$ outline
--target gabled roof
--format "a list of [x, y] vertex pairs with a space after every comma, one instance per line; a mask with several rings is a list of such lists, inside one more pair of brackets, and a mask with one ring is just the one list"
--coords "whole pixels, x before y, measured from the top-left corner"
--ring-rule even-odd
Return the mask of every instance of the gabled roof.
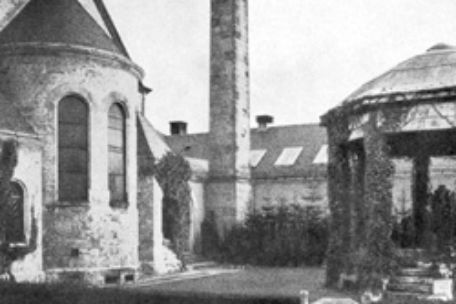
[[[86, 8], [77, 0], [30, 0], [25, 6], [21, 7], [11, 8], [11, 12], [15, 14], [12, 19], [0, 33], [0, 44], [29, 43], [40, 43], [44, 42], [86, 46], [109, 51], [129, 57], [103, 4], [101, 0], [95, 0], [93, 4], [98, 10], [100, 17], [97, 21], [94, 17], [94, 11], [86, 3]], [[100, 20], [102, 20], [105, 26], [100, 26]], [[5, 23], [9, 20], [4, 20]]]
[[[167, 154], [167, 153], [172, 151], [166, 142], [164, 136], [154, 128], [150, 122], [142, 114], [138, 114], [137, 118], [138, 128], [138, 151], [137, 151], [139, 158], [140, 166], [150, 166], [153, 164], [146, 164], [143, 162], [147, 161], [158, 160]], [[208, 164], [207, 160], [189, 157], [185, 157], [192, 169], [193, 177], [198, 177], [205, 178], [208, 170]], [[179, 153], [176, 150], [172, 152]]]
[[[259, 161], [256, 166], [252, 166], [252, 177], [257, 178], [298, 177], [320, 177], [325, 176], [326, 170], [326, 164], [314, 164], [313, 161], [321, 149], [327, 142], [327, 137], [325, 129], [316, 124], [307, 124], [303, 125], [276, 126], [265, 129], [251, 129], [251, 151], [265, 150], [266, 151]], [[185, 156], [209, 160], [209, 133], [201, 133], [199, 134], [194, 134], [170, 136], [165, 137], [167, 144], [175, 151], [181, 151]], [[293, 164], [285, 166], [275, 165], [277, 160], [284, 149], [300, 147], [300, 152]], [[190, 150], [185, 148], [190, 146]]]
[[141, 135], [140, 137], [144, 136], [144, 142], [140, 141], [138, 144], [139, 147], [138, 152], [140, 154], [144, 154], [151, 153], [155, 159], [159, 159], [171, 151], [170, 147], [167, 144], [164, 139], [161, 135], [143, 115], [138, 114], [138, 129]]

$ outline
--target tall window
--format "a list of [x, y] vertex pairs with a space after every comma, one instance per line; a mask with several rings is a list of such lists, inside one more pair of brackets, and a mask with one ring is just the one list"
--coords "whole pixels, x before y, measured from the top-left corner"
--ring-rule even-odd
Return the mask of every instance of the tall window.
[[126, 202], [126, 146], [125, 117], [124, 111], [120, 104], [115, 103], [110, 107], [109, 114], [109, 130], [108, 143], [109, 165], [109, 190], [110, 192], [111, 206], [116, 207], [125, 206]]
[[24, 191], [20, 184], [16, 182], [10, 182], [11, 191], [11, 195], [10, 195], [6, 210], [6, 227], [5, 236], [8, 243], [25, 243], [24, 218]]
[[86, 102], [78, 97], [74, 96], [68, 96], [61, 100], [59, 104], [58, 123], [58, 156], [59, 190], [59, 200], [64, 201], [80, 202], [88, 200], [88, 106]]

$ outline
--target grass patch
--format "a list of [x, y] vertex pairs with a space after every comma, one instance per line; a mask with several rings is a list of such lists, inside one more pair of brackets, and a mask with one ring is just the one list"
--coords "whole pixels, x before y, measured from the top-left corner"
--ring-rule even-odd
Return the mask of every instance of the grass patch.
[[325, 271], [321, 268], [248, 268], [238, 272], [197, 279], [165, 283], [147, 286], [102, 288], [91, 288], [79, 285], [57, 284], [39, 284], [35, 285], [19, 284], [0, 284], [0, 304], [16, 303], [35, 304], [100, 304], [149, 304], [153, 303], [168, 304], [229, 304], [233, 303], [248, 304], [299, 304], [299, 291], [304, 289], [310, 292], [310, 298], [311, 302], [323, 297], [357, 297], [354, 295], [346, 294], [331, 290], [324, 287]]
[[159, 284], [137, 288], [155, 294], [174, 294], [187, 295], [202, 294], [210, 296], [229, 296], [234, 297], [238, 296], [249, 297], [274, 298], [298, 298], [300, 290], [307, 290], [310, 294], [310, 300], [314, 301], [323, 297], [349, 297], [356, 298], [356, 295], [352, 294], [339, 292], [325, 287], [325, 269], [314, 267], [298, 268], [265, 268], [249, 267], [239, 272], [198, 279]]

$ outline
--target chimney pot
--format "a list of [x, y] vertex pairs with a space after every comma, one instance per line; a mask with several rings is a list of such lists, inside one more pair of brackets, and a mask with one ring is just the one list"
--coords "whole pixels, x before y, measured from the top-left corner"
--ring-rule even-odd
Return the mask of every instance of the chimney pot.
[[273, 116], [267, 115], [258, 115], [256, 118], [257, 124], [258, 122], [258, 127], [261, 129], [266, 129], [268, 125], [268, 124], [273, 123], [274, 120]]
[[187, 122], [183, 121], [174, 121], [170, 122], [170, 134], [173, 135], [186, 135], [187, 133]]

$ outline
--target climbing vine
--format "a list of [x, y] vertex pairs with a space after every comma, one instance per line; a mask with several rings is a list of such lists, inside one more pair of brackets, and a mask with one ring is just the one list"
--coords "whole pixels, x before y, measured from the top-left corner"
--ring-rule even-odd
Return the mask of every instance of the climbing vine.
[[12, 207], [9, 203], [11, 199], [11, 182], [17, 162], [17, 147], [18, 143], [14, 140], [6, 140], [0, 145], [2, 146], [0, 158], [0, 275], [5, 276], [12, 281], [16, 281], [11, 271], [11, 267], [13, 262], [36, 250], [37, 244], [37, 224], [33, 207], [31, 209], [32, 219], [30, 240], [28, 245], [23, 247], [13, 247], [7, 239], [7, 216], [12, 213], [10, 209]]
[[328, 126], [329, 151], [328, 168], [328, 183], [329, 207], [331, 212], [329, 228], [330, 235], [327, 253], [327, 274], [326, 283], [331, 286], [336, 285], [339, 279], [341, 273], [346, 271], [349, 252], [349, 232], [347, 223], [351, 220], [349, 219], [348, 196], [348, 189], [349, 187], [348, 180], [349, 167], [347, 155], [346, 143], [348, 139], [348, 122], [345, 116], [333, 116]]
[[378, 127], [377, 123], [376, 116], [371, 114], [370, 120], [365, 127], [365, 132], [364, 143], [366, 156], [366, 160], [364, 178], [364, 201], [367, 207], [367, 217], [363, 220], [367, 223], [366, 228], [366, 240], [359, 245], [360, 255], [358, 267], [358, 271], [360, 278], [359, 282], [362, 287], [371, 287], [379, 283], [379, 280], [390, 275], [394, 267], [394, 245], [391, 237], [393, 225], [392, 210], [392, 186], [394, 170], [385, 136]]
[[184, 254], [188, 249], [190, 222], [191, 194], [189, 183], [191, 176], [191, 169], [188, 162], [182, 156], [171, 153], [168, 153], [156, 163], [155, 170], [157, 179], [164, 193], [163, 202], [163, 215], [164, 231], [165, 237], [169, 238], [176, 253], [180, 260], [185, 264]]

